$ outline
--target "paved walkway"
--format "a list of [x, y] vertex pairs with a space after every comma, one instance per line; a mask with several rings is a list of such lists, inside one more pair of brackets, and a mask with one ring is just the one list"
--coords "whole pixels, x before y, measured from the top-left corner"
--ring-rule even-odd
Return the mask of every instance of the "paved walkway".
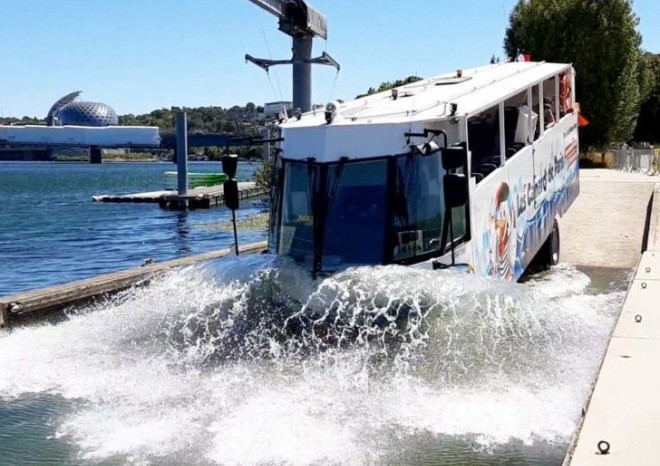
[[647, 209], [655, 183], [660, 182], [660, 177], [603, 169], [586, 169], [580, 171], [580, 194], [565, 216], [560, 221], [561, 247], [561, 261], [577, 265], [599, 267], [615, 267], [632, 268], [636, 266], [640, 256]]

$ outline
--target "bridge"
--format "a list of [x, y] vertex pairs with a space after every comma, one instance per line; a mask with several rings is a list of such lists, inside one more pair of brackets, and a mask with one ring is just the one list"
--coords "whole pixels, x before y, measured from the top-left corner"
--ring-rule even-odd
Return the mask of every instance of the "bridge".
[[[101, 163], [102, 148], [147, 148], [160, 147], [160, 139], [159, 128], [143, 126], [58, 126], [27, 125], [23, 126], [0, 126], [0, 156], [3, 152], [10, 155], [12, 159], [25, 159], [26, 155], [38, 160], [49, 160], [55, 148], [90, 148], [90, 163]], [[23, 152], [23, 158], [19, 157]]]
[[[160, 133], [159, 127], [135, 126], [114, 126], [100, 127], [27, 125], [25, 126], [0, 126], [0, 160], [35, 160], [46, 161], [51, 159], [53, 151], [59, 148], [90, 148], [90, 163], [101, 163], [102, 148], [113, 148], [164, 149], [176, 151], [176, 133]], [[187, 135], [188, 147], [224, 147], [257, 145], [277, 141], [273, 139], [264, 139], [253, 136], [236, 136], [224, 134], [204, 134], [192, 133]]]

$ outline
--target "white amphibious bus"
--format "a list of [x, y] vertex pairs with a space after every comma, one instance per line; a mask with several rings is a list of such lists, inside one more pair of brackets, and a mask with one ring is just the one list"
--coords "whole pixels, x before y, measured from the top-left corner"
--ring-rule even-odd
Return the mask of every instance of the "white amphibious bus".
[[518, 280], [532, 261], [551, 265], [559, 261], [559, 233], [556, 219], [566, 211], [579, 193], [578, 168], [578, 107], [574, 102], [574, 69], [568, 64], [516, 62], [460, 70], [347, 102], [328, 103], [325, 108], [289, 118], [281, 124], [283, 142], [274, 167], [269, 249], [279, 255], [290, 257], [317, 276], [357, 265], [402, 264], [439, 268], [466, 263], [474, 272], [506, 280]]

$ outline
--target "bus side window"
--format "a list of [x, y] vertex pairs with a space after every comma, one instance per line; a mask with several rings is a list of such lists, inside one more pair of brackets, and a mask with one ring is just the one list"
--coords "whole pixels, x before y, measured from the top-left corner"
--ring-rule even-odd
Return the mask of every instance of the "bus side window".
[[520, 110], [526, 108], [528, 99], [527, 91], [524, 91], [506, 100], [504, 103], [505, 158], [508, 159], [513, 156], [525, 146], [525, 137], [526, 129], [520, 117]]
[[471, 117], [468, 121], [468, 145], [471, 155], [471, 162], [472, 172], [476, 177], [477, 183], [498, 168], [501, 164], [500, 132], [499, 115], [499, 104]]
[[569, 72], [565, 72], [560, 75], [559, 79], [559, 83], [560, 113], [562, 117], [568, 113], [572, 111], [573, 104], [572, 100], [571, 77]]
[[543, 84], [543, 103], [544, 127], [547, 129], [555, 125], [559, 118], [559, 116], [556, 112], [557, 102], [557, 98], [555, 86], [555, 77], [545, 80]]

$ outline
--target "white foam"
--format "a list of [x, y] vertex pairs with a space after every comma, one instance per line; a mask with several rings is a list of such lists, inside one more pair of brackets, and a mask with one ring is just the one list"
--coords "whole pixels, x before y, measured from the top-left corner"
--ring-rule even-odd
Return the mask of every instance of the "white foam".
[[[266, 324], [250, 328], [238, 344], [271, 353], [270, 358], [246, 357], [252, 348], [248, 347], [228, 358], [217, 352], [231, 332], [260, 300], [245, 282], [215, 281], [193, 269], [173, 273], [145, 288], [132, 291], [117, 301], [59, 324], [24, 328], [0, 335], [0, 352], [3, 356], [0, 390], [1, 398], [49, 393], [80, 401], [58, 427], [58, 438], [78, 446], [82, 457], [96, 461], [145, 461], [155, 457], [173, 462], [182, 457], [225, 464], [346, 464], [365, 463], [394, 453], [381, 440], [393, 430], [406, 437], [422, 432], [434, 435], [475, 436], [482, 445], [499, 445], [511, 440], [563, 442], [569, 440], [623, 294], [583, 295], [589, 279], [573, 269], [558, 269], [544, 279], [543, 285], [509, 285], [459, 274], [431, 272], [399, 267], [365, 267], [328, 279], [307, 304], [322, 303], [355, 317], [361, 309], [382, 310], [395, 303], [430, 311], [414, 334], [417, 339], [384, 356], [382, 343], [366, 340], [358, 345], [303, 355], [276, 338]], [[253, 290], [265, 290], [270, 284], [256, 281]], [[567, 289], [567, 282], [581, 284]], [[539, 290], [552, 290], [544, 297]]]

